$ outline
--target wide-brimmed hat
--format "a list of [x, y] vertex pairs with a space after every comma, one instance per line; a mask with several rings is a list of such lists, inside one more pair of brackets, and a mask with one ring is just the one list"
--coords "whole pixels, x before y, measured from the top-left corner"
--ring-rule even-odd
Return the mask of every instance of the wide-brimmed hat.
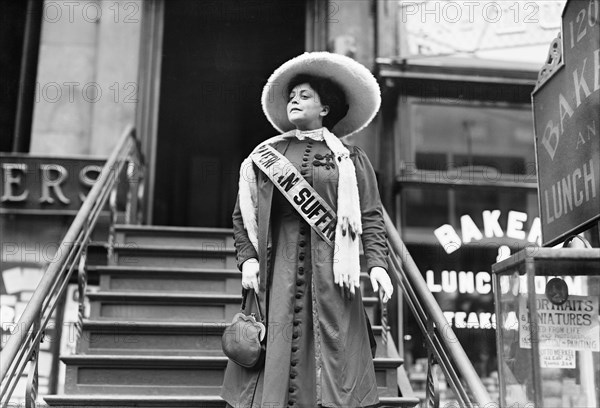
[[343, 55], [326, 52], [307, 52], [284, 63], [272, 73], [263, 89], [261, 100], [263, 110], [270, 123], [281, 133], [294, 129], [296, 127], [288, 120], [287, 111], [288, 95], [287, 88], [291, 79], [300, 74], [306, 74], [330, 79], [344, 91], [349, 107], [347, 114], [330, 130], [338, 137], [348, 136], [361, 130], [369, 124], [378, 112], [381, 102], [380, 88], [374, 76], [366, 67], [354, 60]]

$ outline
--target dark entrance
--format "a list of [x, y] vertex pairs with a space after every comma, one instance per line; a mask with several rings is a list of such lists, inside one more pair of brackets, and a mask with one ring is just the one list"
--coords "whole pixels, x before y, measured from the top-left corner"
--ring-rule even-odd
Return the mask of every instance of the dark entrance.
[[261, 0], [257, 1], [220, 0], [216, 1], [170, 0], [165, 2], [162, 73], [161, 77], [153, 224], [158, 225], [229, 227], [237, 190], [238, 167], [241, 161], [259, 141], [276, 134], [263, 115], [260, 100], [261, 90], [271, 72], [284, 61], [305, 51], [305, 3], [300, 1]]
[[27, 1], [0, 1], [0, 152], [13, 152], [28, 153], [30, 146], [30, 138], [33, 115], [36, 77], [42, 20], [42, 14], [43, 4], [42, 0], [29, 0]]

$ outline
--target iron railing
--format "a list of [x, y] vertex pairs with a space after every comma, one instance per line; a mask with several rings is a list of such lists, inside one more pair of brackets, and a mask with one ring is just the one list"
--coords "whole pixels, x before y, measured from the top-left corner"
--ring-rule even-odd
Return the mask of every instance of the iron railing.
[[[74, 270], [78, 267], [79, 301], [79, 320], [77, 327], [80, 335], [83, 312], [85, 286], [87, 281], [87, 274], [85, 270], [86, 249], [91, 239], [91, 234], [108, 201], [110, 201], [111, 225], [113, 225], [118, 213], [117, 198], [122, 193], [126, 195], [125, 216], [125, 223], [141, 223], [143, 192], [142, 184], [144, 171], [144, 163], [139, 144], [133, 128], [129, 126], [124, 132], [103, 168], [97, 180], [82, 205], [60, 245], [56, 254], [52, 259], [18, 322], [12, 329], [2, 353], [0, 364], [0, 408], [6, 408], [19, 381], [29, 364], [25, 399], [25, 408], [32, 408], [36, 406], [38, 386], [38, 362], [40, 343], [44, 340], [46, 328], [60, 299], [64, 296]], [[109, 231], [109, 253], [114, 242], [114, 230]], [[126, 182], [122, 182], [125, 174]]]
[[439, 399], [437, 370], [441, 369], [455, 394], [460, 407], [497, 407], [497, 403], [490, 397], [486, 389], [445, 317], [437, 302], [429, 290], [418, 268], [400, 237], [396, 228], [389, 216], [384, 209], [384, 217], [390, 250], [389, 261], [390, 274], [394, 284], [401, 289], [405, 300], [412, 312], [424, 337], [429, 359], [426, 389], [426, 407], [439, 407]]

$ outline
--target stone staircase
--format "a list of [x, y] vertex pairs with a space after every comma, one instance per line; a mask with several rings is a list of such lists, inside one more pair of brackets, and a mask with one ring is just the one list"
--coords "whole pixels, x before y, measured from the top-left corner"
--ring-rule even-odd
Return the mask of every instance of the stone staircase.
[[[115, 227], [116, 243], [114, 253], [107, 265], [88, 267], [89, 272], [99, 276], [99, 290], [87, 294], [90, 306], [89, 317], [84, 320], [76, 355], [60, 356], [66, 367], [65, 394], [46, 396], [45, 401], [52, 407], [224, 407], [225, 403], [219, 396], [227, 360], [221, 350], [221, 336], [225, 327], [239, 309], [241, 301], [240, 273], [236, 267], [232, 230], [223, 229], [162, 227], [121, 225]], [[373, 326], [378, 344], [375, 366], [381, 406], [396, 407], [414, 407], [419, 401], [416, 397], [398, 396], [398, 369], [402, 364], [391, 338], [384, 345], [381, 326]], [[378, 301], [371, 289], [367, 275], [363, 273], [361, 289], [366, 310], [372, 322], [377, 322]]]

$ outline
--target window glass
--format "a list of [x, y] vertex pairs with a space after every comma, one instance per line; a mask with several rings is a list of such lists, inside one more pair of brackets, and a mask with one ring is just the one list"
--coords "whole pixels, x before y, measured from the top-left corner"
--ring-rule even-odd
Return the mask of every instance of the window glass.
[[[400, 214], [402, 215], [403, 231], [405, 238], [408, 242], [438, 242], [433, 232], [443, 225], [448, 224], [452, 226], [461, 237], [461, 217], [467, 216], [474, 222], [474, 228], [478, 229], [482, 236], [481, 242], [491, 241], [502, 244], [514, 246], [515, 240], [508, 235], [518, 235], [518, 233], [508, 234], [509, 214], [517, 212], [527, 215], [519, 227], [528, 237], [534, 220], [538, 215], [538, 206], [536, 190], [515, 189], [488, 187], [472, 187], [430, 186], [425, 185], [417, 187], [402, 187]], [[512, 225], [526, 216], [513, 214], [514, 220]], [[486, 223], [488, 231], [495, 231], [493, 237], [486, 237]], [[484, 221], [485, 211], [494, 212]], [[498, 237], [500, 233], [498, 227], [502, 230], [502, 237]], [[496, 218], [497, 211], [500, 215]]]
[[416, 168], [423, 170], [443, 170], [467, 168], [471, 169], [488, 168], [494, 175], [517, 174], [533, 174], [535, 170], [533, 123], [532, 112], [528, 109], [505, 108], [501, 107], [455, 106], [447, 104], [427, 104], [415, 103], [410, 105], [415, 159]]

